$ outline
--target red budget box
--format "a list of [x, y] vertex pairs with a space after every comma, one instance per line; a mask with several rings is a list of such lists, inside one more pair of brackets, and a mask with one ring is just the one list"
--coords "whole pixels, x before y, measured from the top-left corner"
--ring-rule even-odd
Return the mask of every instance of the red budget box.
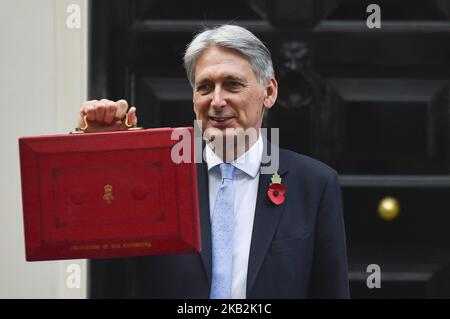
[[187, 130], [191, 138], [188, 144], [192, 150], [190, 163], [175, 164], [171, 157], [172, 147], [180, 141], [171, 139], [173, 128], [133, 131], [30, 137], [19, 138], [26, 257], [28, 261], [87, 258], [105, 258], [175, 253], [198, 252], [200, 248], [200, 239], [196, 166], [193, 159], [193, 128], [177, 128]]

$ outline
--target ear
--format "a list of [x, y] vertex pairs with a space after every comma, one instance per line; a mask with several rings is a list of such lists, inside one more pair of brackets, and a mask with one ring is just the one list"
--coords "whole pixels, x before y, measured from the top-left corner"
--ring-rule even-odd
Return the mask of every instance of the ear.
[[275, 78], [271, 78], [267, 84], [265, 88], [264, 108], [269, 109], [275, 104], [277, 98], [278, 90], [278, 84]]
[[196, 109], [195, 98], [195, 90], [193, 87], [192, 93], [192, 97], [193, 109], [194, 113], [196, 113]]

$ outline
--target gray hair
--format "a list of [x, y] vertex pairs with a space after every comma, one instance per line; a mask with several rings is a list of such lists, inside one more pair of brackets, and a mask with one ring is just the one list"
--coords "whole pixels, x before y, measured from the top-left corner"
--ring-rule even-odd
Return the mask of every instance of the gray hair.
[[204, 51], [212, 45], [216, 45], [220, 47], [235, 50], [247, 57], [259, 83], [265, 85], [274, 75], [274, 71], [270, 52], [264, 44], [253, 34], [245, 28], [235, 25], [224, 25], [210, 29], [207, 29], [197, 34], [192, 41], [187, 47], [184, 57], [184, 66], [192, 88], [195, 84], [195, 68], [198, 59]]

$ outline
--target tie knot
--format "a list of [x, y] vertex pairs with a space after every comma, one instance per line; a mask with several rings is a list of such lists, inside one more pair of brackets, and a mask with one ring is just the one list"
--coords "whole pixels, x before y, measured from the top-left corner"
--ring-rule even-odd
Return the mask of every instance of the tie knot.
[[235, 167], [234, 166], [230, 164], [223, 163], [219, 165], [221, 166], [220, 167], [222, 179], [228, 179], [233, 180], [234, 178], [234, 171]]

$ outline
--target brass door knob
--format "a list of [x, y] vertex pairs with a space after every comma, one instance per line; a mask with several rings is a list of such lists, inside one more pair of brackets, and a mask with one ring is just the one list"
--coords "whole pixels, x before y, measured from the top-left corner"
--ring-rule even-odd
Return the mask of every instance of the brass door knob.
[[398, 218], [400, 211], [400, 206], [399, 202], [396, 198], [388, 196], [381, 199], [378, 205], [378, 213], [381, 218], [386, 221], [391, 221], [397, 218]]

